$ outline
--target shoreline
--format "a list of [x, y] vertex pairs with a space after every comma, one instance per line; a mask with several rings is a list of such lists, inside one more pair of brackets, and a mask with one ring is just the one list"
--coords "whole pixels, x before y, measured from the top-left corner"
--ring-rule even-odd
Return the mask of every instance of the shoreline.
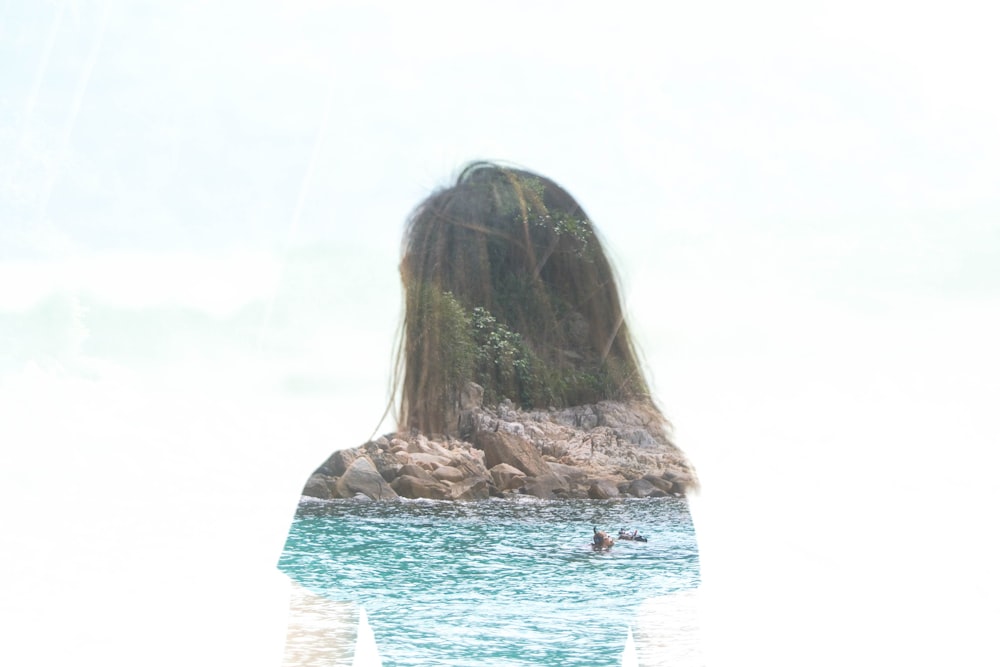
[[309, 478], [301, 495], [308, 498], [383, 501], [399, 498], [456, 501], [484, 500], [488, 498], [591, 499], [682, 497], [697, 486], [696, 474], [682, 453], [669, 439], [666, 422], [648, 401], [605, 401], [595, 404], [543, 411], [520, 411], [507, 401], [493, 407], [472, 405], [458, 413], [458, 429], [463, 438], [392, 433], [357, 447], [335, 451]]

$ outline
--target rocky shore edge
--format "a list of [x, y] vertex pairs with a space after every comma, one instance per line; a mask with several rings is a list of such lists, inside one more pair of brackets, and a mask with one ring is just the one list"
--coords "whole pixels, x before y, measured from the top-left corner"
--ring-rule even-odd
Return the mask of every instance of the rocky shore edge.
[[460, 438], [428, 437], [422, 434], [388, 434], [355, 448], [335, 451], [309, 478], [302, 496], [323, 499], [391, 500], [399, 498], [468, 501], [525, 495], [548, 499], [682, 496], [697, 486], [696, 475], [678, 448], [670, 441], [662, 417], [649, 403], [606, 401], [595, 404], [543, 411], [519, 411], [508, 401], [493, 407], [481, 406], [481, 389], [471, 384], [463, 393], [458, 419]]

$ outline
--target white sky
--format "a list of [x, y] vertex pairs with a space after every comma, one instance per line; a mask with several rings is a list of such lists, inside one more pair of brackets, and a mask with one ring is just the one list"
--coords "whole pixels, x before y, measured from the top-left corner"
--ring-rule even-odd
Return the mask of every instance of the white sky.
[[[275, 665], [283, 635], [283, 582], [273, 569], [303, 477], [335, 447], [361, 444], [382, 415], [399, 306], [396, 266], [400, 231], [408, 210], [471, 158], [506, 159], [553, 177], [577, 197], [604, 234], [623, 278], [630, 313], [663, 407], [702, 474], [705, 491], [695, 506], [709, 602], [706, 624], [714, 664], [787, 664], [995, 663], [1000, 602], [991, 532], [996, 437], [991, 416], [1000, 397], [1000, 189], [1000, 99], [995, 80], [995, 17], [974, 4], [798, 3], [556, 3], [166, 2], [141, 5], [81, 1], [0, 5], [0, 431], [5, 532], [0, 542], [12, 581], [0, 612], [10, 627], [12, 664], [51, 664], [60, 657], [97, 654], [105, 664], [134, 664], [135, 652], [160, 647], [149, 664], [176, 664], [201, 643], [200, 661]], [[62, 627], [65, 649], [48, 645], [53, 624]]]

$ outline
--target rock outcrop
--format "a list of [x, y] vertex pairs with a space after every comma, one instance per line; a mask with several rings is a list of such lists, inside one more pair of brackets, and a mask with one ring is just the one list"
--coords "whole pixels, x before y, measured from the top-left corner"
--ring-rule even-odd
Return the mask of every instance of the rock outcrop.
[[356, 448], [336, 451], [310, 476], [302, 495], [319, 498], [363, 498], [382, 501], [399, 497], [447, 500], [478, 500], [493, 496], [531, 495], [542, 498], [593, 498], [681, 496], [697, 485], [695, 474], [680, 451], [671, 443], [662, 416], [646, 402], [610, 402], [544, 411], [520, 411], [507, 401], [492, 408], [480, 406], [482, 391], [471, 384], [463, 391], [458, 422], [462, 438], [429, 438], [421, 434], [389, 434]]

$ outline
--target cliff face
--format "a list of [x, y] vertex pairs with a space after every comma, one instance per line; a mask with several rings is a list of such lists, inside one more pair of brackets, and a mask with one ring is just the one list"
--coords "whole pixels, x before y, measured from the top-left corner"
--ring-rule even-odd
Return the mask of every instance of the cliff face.
[[476, 385], [469, 385], [461, 396], [458, 419], [460, 439], [400, 434], [386, 435], [353, 449], [337, 451], [313, 473], [302, 495], [319, 498], [349, 498], [382, 500], [400, 497], [457, 500], [471, 500], [527, 494], [541, 498], [584, 498], [605, 499], [621, 496], [644, 497], [680, 495], [697, 486], [696, 476], [680, 451], [670, 442], [662, 418], [649, 404], [640, 401], [626, 402], [606, 401], [595, 404], [548, 411], [520, 411], [507, 402], [494, 407], [483, 407]]

